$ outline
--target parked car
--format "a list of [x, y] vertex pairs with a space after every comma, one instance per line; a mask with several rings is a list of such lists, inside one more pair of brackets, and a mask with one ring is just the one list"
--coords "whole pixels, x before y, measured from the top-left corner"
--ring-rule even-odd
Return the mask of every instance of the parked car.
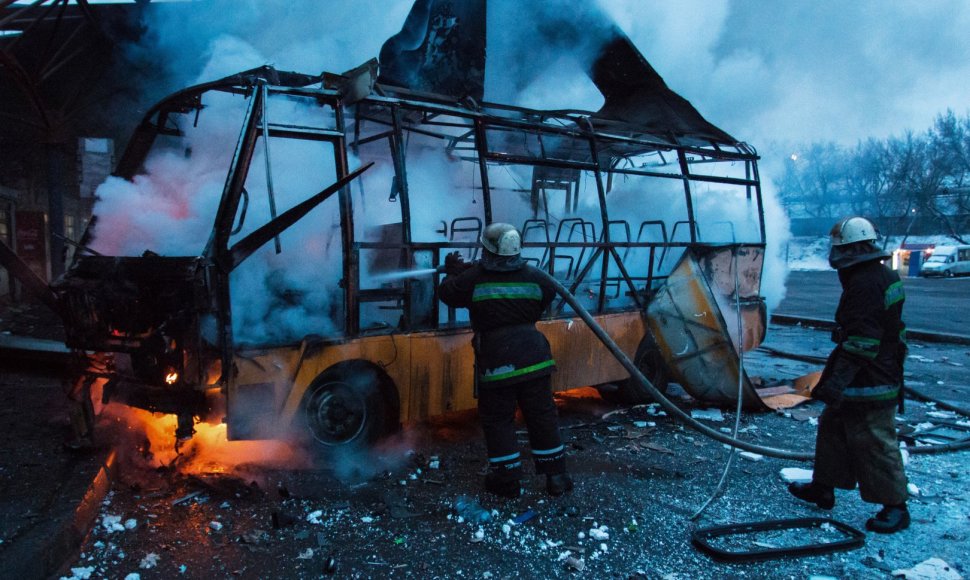
[[934, 277], [938, 276], [949, 277], [960, 275], [970, 274], [970, 245], [959, 245], [957, 246], [943, 246], [935, 248], [931, 256], [922, 268], [921, 273], [923, 277]]

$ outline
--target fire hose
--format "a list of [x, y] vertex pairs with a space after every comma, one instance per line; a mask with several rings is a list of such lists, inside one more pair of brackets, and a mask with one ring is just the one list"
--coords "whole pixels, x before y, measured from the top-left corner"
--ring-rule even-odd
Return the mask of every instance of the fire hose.
[[[630, 375], [632, 379], [631, 384], [641, 397], [653, 399], [671, 416], [684, 425], [710, 438], [735, 448], [777, 458], [802, 461], [813, 461], [815, 452], [798, 451], [758, 445], [732, 437], [707, 426], [694, 419], [671, 401], [652, 384], [571, 293], [557, 280], [544, 271], [537, 269], [589, 328]], [[928, 454], [960, 450], [970, 448], [970, 439], [952, 443], [908, 448], [909, 454]]]

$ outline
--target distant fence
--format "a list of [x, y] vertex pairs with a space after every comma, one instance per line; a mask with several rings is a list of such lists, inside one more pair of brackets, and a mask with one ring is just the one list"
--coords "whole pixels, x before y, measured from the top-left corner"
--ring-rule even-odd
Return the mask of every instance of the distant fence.
[[[914, 218], [908, 217], [883, 217], [871, 218], [883, 235], [902, 235], [908, 233], [913, 236], [944, 234], [948, 233], [936, 217], [927, 215], [921, 215]], [[793, 236], [818, 236], [827, 235], [838, 218], [834, 217], [816, 217], [811, 218], [791, 218], [791, 231]], [[958, 227], [958, 231], [967, 232], [970, 228], [970, 213], [952, 217], [953, 221]]]

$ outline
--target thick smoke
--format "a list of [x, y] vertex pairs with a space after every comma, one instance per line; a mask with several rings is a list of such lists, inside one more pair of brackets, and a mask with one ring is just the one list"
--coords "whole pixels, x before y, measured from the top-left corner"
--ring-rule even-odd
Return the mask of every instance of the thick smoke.
[[[566, 16], [590, 19], [588, 3], [571, 0], [561, 0], [539, 7], [501, 0], [490, 5], [504, 7], [489, 14], [490, 29], [508, 31], [497, 38], [489, 36], [489, 57], [487, 73], [513, 72], [497, 81], [487, 76], [486, 99], [538, 108], [569, 108], [596, 110], [603, 104], [603, 98], [585, 72], [598, 53], [605, 32], [594, 27], [587, 40], [562, 48], [569, 41], [549, 32], [547, 22]], [[728, 13], [728, 5], [699, 2], [673, 5], [602, 1], [601, 6], [633, 40], [674, 91], [681, 92], [684, 87], [695, 86], [701, 76], [712, 86], [711, 74], [719, 71], [721, 83], [711, 88], [719, 93], [698, 98], [685, 94], [716, 126], [724, 120], [707, 113], [721, 110], [717, 103], [734, 99], [745, 102], [749, 108], [759, 102], [758, 95], [746, 95], [737, 90], [734, 74], [746, 67], [744, 56], [716, 65], [712, 51]], [[714, 227], [701, 234], [704, 242], [748, 241], [757, 240], [757, 210], [735, 192], [712, 192], [702, 185], [696, 185], [698, 222], [731, 221], [734, 227]], [[771, 188], [765, 187], [765, 200], [767, 249], [762, 292], [771, 310], [783, 300], [787, 268], [780, 253], [789, 238], [788, 221]], [[669, 226], [686, 216], [681, 191], [668, 187], [655, 194], [656, 219], [663, 219]], [[632, 183], [626, 192], [622, 186], [610, 195], [621, 199], [612, 203], [613, 215], [628, 215], [624, 210], [643, 202], [643, 192]], [[737, 138], [750, 141], [761, 131], [747, 123], [725, 128]], [[550, 38], [548, 43], [537, 43], [536, 38]], [[737, 105], [729, 103], [727, 108], [732, 111]], [[591, 214], [587, 219], [599, 220]]]
[[[148, 44], [172, 56], [164, 63], [197, 63], [197, 68], [171, 68], [166, 72], [178, 85], [208, 81], [264, 64], [305, 72], [347, 69], [367, 59], [399, 25], [380, 19], [386, 30], [368, 28], [370, 34], [354, 36], [370, 14], [336, 3], [323, 12], [299, 11], [298, 23], [286, 18], [264, 18], [275, 2], [229, 7], [215, 1], [174, 19], [162, 8], [149, 24]], [[96, 212], [100, 219], [95, 249], [113, 255], [140, 255], [145, 249], [164, 255], [196, 255], [205, 245], [242, 113], [242, 104], [224, 96], [207, 104], [199, 126], [184, 126], [190, 147], [157, 155], [148, 161], [147, 173], [131, 183], [113, 178], [101, 188]], [[604, 100], [585, 73], [610, 31], [604, 25], [590, 26], [595, 8], [567, 0], [523, 5], [504, 0], [490, 2], [486, 99], [542, 109], [598, 109]], [[267, 245], [233, 274], [234, 330], [240, 342], [286, 342], [310, 333], [329, 334], [339, 316], [339, 257], [332, 247], [339, 242], [335, 203], [326, 204], [281, 236], [285, 253], [278, 255]], [[413, 199], [414, 240], [430, 242], [439, 224], [455, 216], [481, 214], [475, 198], [475, 173], [421, 148], [420, 138], [409, 146], [409, 182]], [[280, 211], [330, 183], [326, 178], [311, 179], [306, 169], [331, 158], [323, 152], [313, 158], [274, 139], [271, 148]], [[698, 215], [730, 215], [735, 227], [705, 232], [704, 241], [751, 240], [752, 206], [743, 204], [737, 195], [707, 192], [699, 197]], [[775, 250], [788, 234], [785, 219], [771, 216], [764, 288], [770, 308], [781, 301], [785, 272]], [[253, 202], [240, 237], [269, 219], [262, 149], [258, 151], [247, 184]], [[685, 218], [682, 195], [675, 186], [651, 192], [656, 210], [650, 217], [672, 223]], [[610, 211], [620, 216], [642, 203], [643, 187], [621, 181], [610, 197]], [[378, 226], [395, 222], [392, 204], [367, 202], [362, 182], [356, 190], [364, 218], [358, 221]], [[508, 196], [497, 206], [500, 218], [518, 224], [530, 216], [522, 199]], [[390, 165], [382, 162], [366, 180], [369, 191], [389, 191]], [[493, 178], [493, 186], [519, 190], [530, 178], [507, 169]], [[577, 214], [594, 223], [600, 222], [597, 208], [583, 207]], [[461, 211], [453, 203], [462, 188], [468, 191]], [[403, 21], [409, 1], [393, 6]], [[325, 161], [321, 173], [332, 176], [332, 163]], [[562, 26], [564, 13], [580, 26]], [[669, 269], [678, 257], [671, 253], [663, 264]], [[271, 116], [288, 104], [272, 103]], [[769, 194], [766, 208], [779, 208]], [[284, 111], [297, 119], [300, 111]], [[434, 201], [449, 198], [448, 205]]]
[[965, 32], [970, 21], [970, 5], [959, 0], [945, 0], [931, 3], [910, 1], [887, 3], [823, 0], [807, 3], [763, 1], [729, 2], [725, 0], [690, 0], [674, 3], [646, 3], [635, 0], [603, 0], [602, 5], [633, 40], [671, 87], [699, 106], [708, 119], [735, 136], [759, 145], [762, 150], [776, 141], [833, 141], [849, 145], [868, 137], [884, 137], [910, 129], [918, 130], [931, 125], [935, 115], [949, 107], [965, 107], [968, 94], [965, 78], [970, 71], [970, 51]]
[[[769, 186], [792, 144], [823, 140], [850, 145], [863, 138], [885, 136], [928, 126], [939, 111], [966, 106], [966, 79], [970, 70], [965, 31], [970, 23], [970, 5], [958, 0], [936, 2], [852, 3], [825, 0], [804, 4], [755, 0], [731, 3], [724, 0], [689, 0], [675, 3], [643, 2], [639, 0], [600, 0], [599, 4], [631, 38], [671, 87], [696, 105], [704, 116], [736, 137], [756, 145], [765, 157], [762, 168], [771, 249], [764, 278], [771, 307], [782, 298], [784, 267], [777, 254], [787, 238], [787, 221]], [[364, 3], [342, 0], [321, 3], [278, 0], [237, 2], [215, 0], [194, 3], [192, 10], [168, 10], [164, 4], [150, 5], [146, 41], [134, 51], [163, 58], [147, 101], [197, 80], [208, 80], [267, 63], [281, 68], [306, 72], [346, 70], [377, 54], [384, 40], [398, 31], [411, 5], [411, 0]], [[557, 15], [570, 14], [582, 19], [590, 3], [564, 0], [536, 3], [490, 0], [486, 99], [538, 108], [573, 108], [597, 110], [603, 99], [583, 73], [596, 52], [597, 31], [575, 38], [564, 35], [556, 42], [536, 42]]]
[[780, 255], [788, 236], [787, 219], [773, 191], [772, 182], [783, 170], [783, 163], [796, 145], [818, 141], [830, 141], [849, 146], [869, 137], [880, 138], [930, 126], [937, 114], [949, 108], [964, 109], [970, 96], [966, 82], [970, 69], [970, 45], [965, 38], [970, 19], [970, 4], [961, 1], [876, 3], [826, 0], [805, 3], [758, 0], [731, 3], [726, 0], [690, 0], [674, 3], [645, 3], [638, 0], [602, 0], [602, 4], [672, 88], [695, 104], [706, 118], [729, 133], [756, 146], [764, 157], [761, 167], [770, 248], [764, 281], [770, 307], [783, 297], [785, 263]]

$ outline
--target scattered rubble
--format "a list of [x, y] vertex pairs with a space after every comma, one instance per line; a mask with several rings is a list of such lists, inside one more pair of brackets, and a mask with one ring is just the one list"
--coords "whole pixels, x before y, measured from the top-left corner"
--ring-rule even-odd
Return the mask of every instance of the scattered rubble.
[[144, 569], [151, 569], [157, 566], [159, 562], [159, 554], [152, 552], [145, 555], [141, 560], [139, 564], [139, 568]]
[[808, 483], [812, 481], [813, 470], [794, 467], [789, 467], [780, 469], [780, 475], [783, 481], [787, 483]]
[[709, 409], [695, 409], [691, 410], [691, 417], [695, 419], [705, 420], [715, 422], [722, 422], [724, 418], [722, 411], [717, 408], [711, 408]]
[[[957, 493], [970, 483], [970, 474], [961, 455], [914, 456], [907, 474], [922, 494], [911, 503], [913, 529], [892, 538], [870, 538], [864, 552], [725, 568], [689, 545], [689, 517], [715, 486], [725, 456], [719, 444], [687, 430], [649, 404], [612, 410], [597, 400], [592, 407], [561, 407], [563, 433], [577, 487], [571, 495], [552, 499], [545, 494], [543, 477], [533, 474], [527, 461], [522, 498], [507, 501], [482, 492], [483, 444], [473, 421], [448, 424], [443, 438], [434, 431], [410, 433], [402, 465], [368, 479], [339, 483], [329, 471], [254, 470], [244, 481], [257, 480], [271, 494], [221, 495], [219, 478], [209, 478], [207, 487], [174, 473], [136, 499], [122, 485], [105, 506], [79, 565], [94, 566], [91, 577], [125, 577], [147, 551], [157, 554], [151, 576], [273, 576], [266, 566], [276, 558], [291, 577], [347, 576], [504, 577], [515, 573], [535, 577], [589, 574], [595, 577], [663, 578], [780, 577], [859, 577], [912, 565], [930, 529], [940, 557], [960, 567], [959, 553], [970, 534], [970, 525], [957, 517], [962, 507]], [[723, 524], [819, 514], [816, 509], [790, 497], [784, 489], [784, 481], [810, 481], [812, 470], [767, 457], [739, 452], [747, 461], [732, 472], [724, 494], [713, 503], [704, 518]], [[808, 420], [793, 420], [776, 413], [742, 414], [740, 433], [758, 444], [792, 447], [803, 440], [809, 448], [816, 432], [810, 421], [822, 408], [818, 403], [809, 403], [797, 413]], [[853, 492], [841, 493], [834, 517], [860, 529], [873, 510]], [[908, 404], [899, 425], [927, 429], [943, 420], [926, 415], [939, 410], [921, 403]], [[489, 518], [480, 522], [461, 514], [456, 504], [461, 495], [476, 503]], [[757, 537], [746, 548], [784, 545], [785, 538]], [[205, 531], [202, 540], [176, 534], [188, 522]], [[103, 523], [124, 525], [134, 519], [136, 527], [123, 533], [109, 531]], [[212, 520], [225, 525], [220, 534], [204, 529]], [[946, 490], [928, 499], [927, 488]], [[527, 451], [528, 439], [523, 431], [519, 444]]]
[[962, 580], [963, 577], [951, 566], [941, 559], [937, 558], [930, 558], [911, 568], [907, 569], [898, 569], [892, 571], [893, 577], [899, 577], [909, 580]]

